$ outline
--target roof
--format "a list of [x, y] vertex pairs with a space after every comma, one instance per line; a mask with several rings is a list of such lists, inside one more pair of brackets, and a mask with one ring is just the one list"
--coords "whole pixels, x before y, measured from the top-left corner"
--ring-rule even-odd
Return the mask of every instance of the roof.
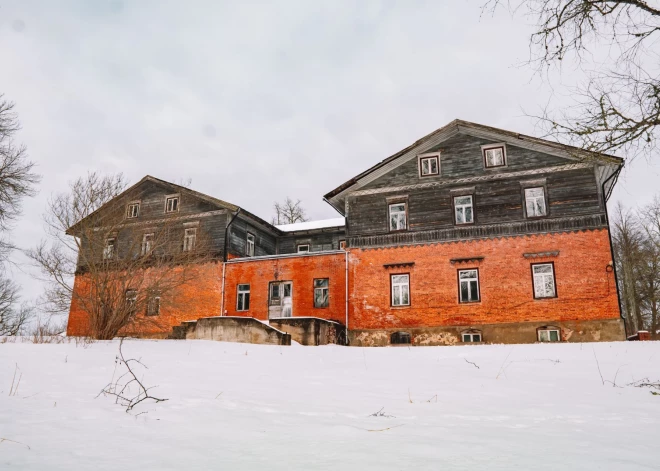
[[622, 158], [606, 154], [590, 152], [579, 148], [544, 139], [534, 137], [471, 122], [455, 119], [448, 124], [423, 137], [407, 147], [385, 159], [349, 180], [323, 196], [326, 201], [335, 197], [350, 187], [356, 184], [361, 179], [390, 163], [414, 149], [443, 134], [449, 134], [453, 128], [459, 133], [461, 128], [494, 135], [502, 139], [507, 138], [516, 141], [521, 144], [535, 145], [549, 150], [566, 154], [565, 157], [574, 156], [574, 158], [583, 156], [599, 160], [606, 164], [620, 166], [623, 162]]
[[282, 225], [276, 225], [275, 227], [281, 231], [286, 232], [290, 232], [310, 230], [329, 228], [344, 227], [345, 225], [345, 218], [336, 218], [321, 220]]

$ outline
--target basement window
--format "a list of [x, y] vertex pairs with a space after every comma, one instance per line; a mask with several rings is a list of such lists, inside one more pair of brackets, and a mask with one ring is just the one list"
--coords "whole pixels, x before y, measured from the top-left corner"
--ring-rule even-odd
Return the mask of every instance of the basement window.
[[439, 153], [432, 153], [428, 154], [422, 154], [418, 156], [419, 160], [419, 171], [420, 177], [439, 175]]
[[196, 236], [197, 228], [188, 228], [184, 230], [184, 234], [183, 251], [190, 251], [194, 250], [196, 242]]
[[127, 205], [127, 218], [136, 218], [139, 216], [139, 212], [140, 204], [139, 202], [134, 202], [136, 203], [131, 203]]
[[411, 334], [407, 332], [395, 332], [391, 335], [390, 339], [390, 343], [394, 345], [402, 345], [400, 344], [407, 345], [405, 344], [410, 345], [411, 343]]
[[237, 311], [248, 311], [250, 306], [250, 284], [239, 284], [237, 291]]
[[462, 333], [462, 342], [467, 343], [471, 343], [482, 342], [482, 336], [480, 331], [476, 330], [470, 330]]
[[156, 316], [160, 314], [160, 310], [161, 300], [160, 296], [154, 296], [149, 299], [147, 306], [147, 310], [146, 315], [149, 316]]
[[560, 332], [559, 328], [553, 327], [545, 327], [537, 329], [538, 342], [559, 342], [561, 337], [560, 336]]
[[109, 238], [107, 239], [106, 239], [104, 248], [103, 253], [103, 260], [108, 260], [114, 258], [116, 238]]
[[556, 285], [554, 271], [554, 263], [545, 263], [543, 264], [531, 264], [534, 289], [534, 298], [538, 299], [547, 298], [552, 298], [556, 297]]
[[246, 249], [246, 256], [251, 257], [255, 256], [255, 238], [254, 234], [248, 232], [247, 234]]
[[398, 203], [394, 204], [389, 204], [389, 225], [390, 231], [399, 231], [406, 230], [407, 226], [407, 214], [406, 203]]
[[310, 252], [310, 245], [308, 244], [301, 244], [297, 246], [297, 253], [306, 253]]
[[391, 274], [391, 306], [395, 307], [400, 306], [410, 306], [409, 278], [409, 274]]
[[329, 305], [329, 279], [314, 279], [314, 308], [327, 308]]
[[464, 224], [469, 224], [474, 223], [473, 199], [472, 195], [466, 195], [464, 196], [457, 196], [453, 198], [455, 218], [455, 222], [457, 225]]
[[468, 270], [458, 270], [459, 286], [459, 299], [461, 303], [477, 302], [480, 300], [479, 285], [479, 276], [478, 269], [472, 269]]
[[179, 197], [180, 196], [176, 195], [174, 196], [170, 196], [166, 197], [166, 203], [165, 212], [168, 213], [177, 212], [179, 208]]

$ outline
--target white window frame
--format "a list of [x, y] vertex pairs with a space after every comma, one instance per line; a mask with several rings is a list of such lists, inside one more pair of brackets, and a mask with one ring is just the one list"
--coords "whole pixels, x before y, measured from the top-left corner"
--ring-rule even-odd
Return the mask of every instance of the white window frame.
[[130, 219], [139, 217], [140, 209], [140, 202], [132, 202], [128, 204], [127, 205], [126, 215], [127, 219]]
[[339, 250], [345, 250], [346, 248], [346, 241], [344, 240], [340, 240], [338, 246], [339, 246]]
[[[427, 153], [418, 155], [418, 164], [419, 176], [421, 177], [440, 176], [440, 152], [435, 152], [433, 153]], [[424, 173], [424, 161], [429, 161], [429, 173]], [[436, 172], [430, 172], [431, 167], [430, 163], [435, 159], [436, 167]]]
[[255, 235], [249, 232], [247, 232], [246, 239], [246, 256], [251, 257], [255, 256]]
[[298, 244], [297, 247], [297, 253], [309, 253], [310, 251], [310, 244]]
[[[174, 194], [172, 195], [167, 195], [165, 199], [165, 213], [175, 213], [179, 211], [180, 203], [180, 195], [178, 194]], [[171, 206], [176, 206], [176, 208], [171, 208]], [[176, 201], [176, 204], [174, 205], [173, 201]], [[169, 203], [172, 202], [172, 205]]]
[[[537, 338], [538, 342], [561, 342], [561, 333], [559, 328], [543, 328], [537, 330]], [[556, 340], [552, 340], [552, 332], [556, 332]]]
[[[556, 278], [553, 263], [537, 263], [531, 265], [533, 284], [534, 299], [539, 299], [556, 298], [557, 296]], [[549, 266], [551, 269], [549, 273], [536, 273], [536, 268], [543, 266]], [[552, 292], [547, 291], [546, 279], [552, 280]], [[542, 289], [537, 289], [537, 287]]]
[[[475, 219], [474, 198], [472, 194], [465, 195], [459, 195], [453, 196], [454, 215], [455, 223], [456, 225], [473, 224]], [[470, 203], [468, 204], [465, 203], [457, 204], [457, 198], [470, 198]], [[470, 208], [471, 220], [467, 221], [466, 215], [466, 208]], [[459, 212], [462, 212], [464, 221], [459, 223]]]
[[[496, 144], [490, 144], [481, 146], [484, 166], [486, 169], [495, 168], [506, 167], [508, 163], [507, 158], [506, 143], [498, 143]], [[499, 165], [488, 165], [487, 151], [497, 149], [502, 148], [502, 155], [503, 163]]]
[[[391, 306], [394, 307], [411, 306], [410, 285], [410, 273], [401, 273], [399, 274], [390, 274], [391, 290]], [[403, 302], [404, 296], [403, 296], [405, 290], [407, 296], [407, 302]], [[395, 281], [395, 277], [405, 277], [405, 280], [403, 279]], [[397, 295], [399, 299], [397, 303]]]
[[108, 237], [105, 241], [105, 245], [103, 251], [103, 259], [105, 260], [109, 260], [113, 258], [114, 258], [115, 253], [116, 239], [115, 237]]
[[[161, 298], [161, 297], [157, 295], [150, 298], [147, 303], [147, 310], [146, 315], [149, 316], [157, 316], [160, 314]], [[154, 307], [155, 305], [155, 309], [154, 311]]]
[[249, 311], [250, 307], [250, 284], [239, 284], [237, 287], [237, 304], [236, 311], [242, 312]]
[[[480, 291], [479, 270], [476, 268], [469, 269], [464, 269], [458, 270], [458, 279], [459, 301], [461, 303], [472, 303], [481, 301], [480, 296]], [[468, 300], [463, 300], [462, 295], [463, 291], [462, 286], [464, 282], [467, 286], [468, 296]], [[467, 278], [461, 278], [461, 273], [473, 272], [477, 275]], [[472, 299], [472, 282], [476, 282], [476, 299]]]
[[141, 255], [146, 255], [150, 254], [153, 249], [153, 245], [154, 233], [144, 233], [143, 236], [141, 248]]
[[183, 251], [191, 251], [195, 249], [196, 242], [197, 228], [184, 228], [184, 232]]
[[[546, 191], [544, 186], [531, 186], [523, 189], [524, 196], [525, 200], [525, 210], [527, 218], [533, 218], [546, 217], [548, 214], [548, 210], [546, 196]], [[537, 208], [539, 199], [542, 202], [544, 211], [543, 214], [530, 214], [530, 208]], [[541, 190], [542, 194], [539, 196], [528, 196], [528, 192], [533, 190]]]
[[[314, 308], [329, 308], [329, 278], [318, 278], [313, 280], [314, 290]], [[323, 298], [323, 294], [324, 296], [325, 302], [322, 306], [317, 304], [317, 292], [318, 290]], [[326, 286], [317, 286], [317, 281], [326, 281]]]
[[[407, 229], [407, 202], [399, 202], [395, 203], [390, 203], [388, 206], [388, 224], [390, 232], [403, 231]], [[393, 208], [398, 206], [403, 206], [403, 210], [397, 210], [393, 212]], [[393, 216], [397, 217], [393, 222]]]
[[[482, 342], [482, 335], [480, 331], [476, 332], [463, 332], [461, 335], [462, 342], [467, 343], [478, 343]], [[478, 336], [478, 340], [474, 340], [476, 336]], [[470, 339], [466, 341], [466, 337]]]

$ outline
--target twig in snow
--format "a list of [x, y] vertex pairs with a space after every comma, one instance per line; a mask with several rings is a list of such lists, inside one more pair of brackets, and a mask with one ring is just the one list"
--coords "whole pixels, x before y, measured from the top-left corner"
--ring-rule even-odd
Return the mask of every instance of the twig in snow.
[[384, 408], [383, 406], [380, 410], [367, 416], [368, 417], [379, 417], [394, 418], [395, 416], [390, 415], [386, 414], [383, 412]]
[[404, 425], [406, 424], [401, 424], [397, 425], [381, 429], [363, 429], [369, 432], [380, 432], [390, 430]]
[[16, 396], [20, 382], [22, 377], [22, 373], [21, 371], [19, 377], [14, 388], [14, 384], [16, 379], [16, 375], [17, 371], [20, 371], [17, 364], [16, 362], [14, 374], [12, 381], [11, 388], [10, 386], [9, 396]]
[[513, 348], [512, 348], [507, 355], [504, 360], [496, 377], [496, 379], [499, 379], [500, 375], [503, 374], [506, 376], [505, 371], [504, 372], [506, 362], [508, 359], [513, 350]]
[[434, 398], [435, 400], [436, 401], [433, 401], [437, 403], [437, 394], [435, 395], [425, 402], [431, 403]]
[[605, 381], [602, 375], [602, 374], [597, 357], [594, 349], [592, 349], [597, 366], [597, 367], [602, 384], [603, 386], [605, 383]]
[[477, 368], [478, 369], [480, 369], [480, 367], [475, 363], [468, 360], [464, 358], [464, 359], [467, 363], [471, 364]]
[[31, 447], [28, 445], [21, 442], [16, 441], [1, 437], [0, 438], [0, 444], [6, 441], [9, 442], [22, 445], [27, 447], [28, 450], [31, 450]]
[[628, 386], [639, 387], [645, 387], [653, 389], [658, 389], [656, 390], [660, 391], [660, 381], [653, 382], [648, 379], [648, 378], [644, 378], [642, 379], [628, 384]]
[[409, 397], [409, 402], [412, 403], [413, 403], [410, 392], [410, 389], [408, 389]]
[[215, 399], [216, 399], [221, 395], [223, 394], [223, 391], [222, 391], [216, 395]]

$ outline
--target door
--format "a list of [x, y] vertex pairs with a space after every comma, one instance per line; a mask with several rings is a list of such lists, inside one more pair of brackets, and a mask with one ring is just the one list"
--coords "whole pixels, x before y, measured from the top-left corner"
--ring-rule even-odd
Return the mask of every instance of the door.
[[276, 281], [269, 284], [269, 319], [284, 317], [292, 317], [292, 282], [282, 282]]

